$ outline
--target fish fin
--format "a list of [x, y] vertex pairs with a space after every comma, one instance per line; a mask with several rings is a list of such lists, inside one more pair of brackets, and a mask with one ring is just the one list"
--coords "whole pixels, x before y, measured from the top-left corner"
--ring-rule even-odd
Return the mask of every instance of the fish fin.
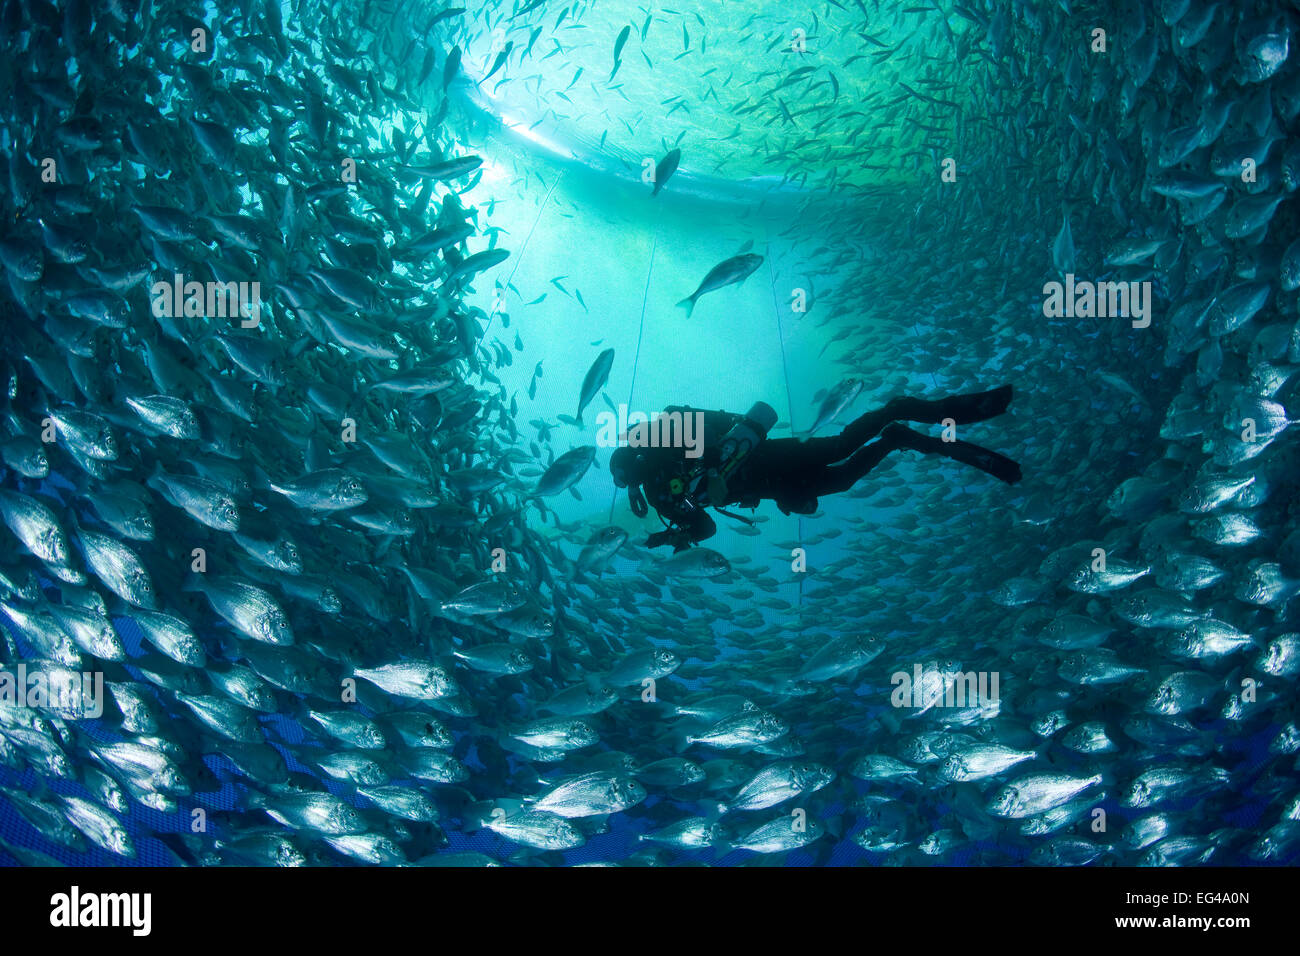
[[472, 835], [480, 830], [487, 821], [491, 819], [491, 814], [496, 804], [492, 801], [480, 801], [466, 806], [461, 810], [462, 824], [465, 832]]
[[[420, 618], [420, 606], [421, 601], [413, 586], [408, 579], [405, 583], [404, 589], [407, 602], [407, 624], [413, 631], [418, 630]], [[382, 560], [389, 561], [393, 560], [393, 555], [389, 554]]]
[[253, 489], [261, 491], [269, 491], [274, 490], [270, 476], [257, 464], [253, 464], [251, 469], [252, 471], [252, 479], [250, 483]]

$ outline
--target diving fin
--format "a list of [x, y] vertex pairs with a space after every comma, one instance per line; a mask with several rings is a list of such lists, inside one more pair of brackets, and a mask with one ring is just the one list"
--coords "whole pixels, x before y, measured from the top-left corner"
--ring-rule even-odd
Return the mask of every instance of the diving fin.
[[1018, 463], [1011, 459], [987, 448], [963, 441], [939, 443], [944, 446], [941, 453], [955, 460], [977, 468], [1008, 484], [1015, 484], [1021, 480], [1022, 472]]
[[946, 441], [919, 433], [898, 423], [893, 423], [884, 430], [881, 437], [896, 447], [909, 449], [931, 454], [941, 455], [977, 468], [1008, 484], [1015, 484], [1021, 480], [1022, 472], [1018, 463], [992, 450], [964, 441]]
[[970, 424], [983, 421], [1000, 415], [1007, 411], [1013, 396], [1013, 387], [1009, 384], [990, 391], [952, 396], [934, 400], [907, 398], [899, 399], [896, 406], [890, 408], [896, 418], [931, 424], [942, 424], [949, 420], [958, 425]]

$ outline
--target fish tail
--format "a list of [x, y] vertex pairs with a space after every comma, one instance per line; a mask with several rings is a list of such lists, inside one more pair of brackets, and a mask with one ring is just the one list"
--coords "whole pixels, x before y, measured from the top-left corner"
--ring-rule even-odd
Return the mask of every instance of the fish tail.
[[694, 305], [696, 300], [694, 295], [693, 295], [677, 303], [677, 308], [686, 308], [686, 317], [690, 318], [692, 314]]
[[252, 475], [252, 479], [250, 483], [254, 489], [265, 491], [278, 491], [271, 478], [260, 465], [254, 464], [251, 469]]

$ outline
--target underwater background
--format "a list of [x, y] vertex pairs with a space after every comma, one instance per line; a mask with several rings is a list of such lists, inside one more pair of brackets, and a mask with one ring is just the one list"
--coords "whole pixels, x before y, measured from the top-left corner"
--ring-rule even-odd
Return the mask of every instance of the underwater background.
[[[1297, 453], [1289, 418], [1300, 368], [1296, 5], [1278, 2], [747, 2], [179, 3], [4, 0], [3, 372], [0, 493], [0, 860], [17, 865], [571, 864], [1096, 865], [1294, 864], [1300, 849]], [[957, 431], [1020, 462], [1024, 480], [1010, 486], [944, 457], [899, 452], [811, 515], [785, 514], [768, 500], [682, 556], [643, 547], [660, 522], [635, 517], [611, 479], [601, 412], [774, 407], [773, 439], [829, 434], [899, 395], [935, 398], [1013, 385], [1008, 413]], [[48, 675], [102, 674], [102, 715], [14, 699], [18, 667]], [[754, 271], [679, 308], [716, 265], [760, 255]], [[997, 680], [976, 702], [943, 698], [964, 673]], [[212, 283], [233, 283], [244, 309], [213, 311]], [[173, 279], [205, 290], [191, 310]]]

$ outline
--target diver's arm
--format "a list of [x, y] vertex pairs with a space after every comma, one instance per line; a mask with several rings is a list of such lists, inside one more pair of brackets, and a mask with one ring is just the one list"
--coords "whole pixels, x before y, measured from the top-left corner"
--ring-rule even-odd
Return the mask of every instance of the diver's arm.
[[669, 491], [669, 482], [679, 477], [676, 471], [658, 475], [646, 485], [645, 490], [649, 502], [668, 526], [666, 530], [649, 535], [647, 547], [655, 547], [665, 544], [673, 544], [675, 552], [689, 547], [690, 543], [712, 537], [716, 532], [716, 526], [705, 510], [689, 499]]
[[716, 524], [704, 509], [697, 506], [689, 504], [681, 508], [674, 509], [666, 516], [661, 510], [660, 515], [671, 522], [670, 527], [663, 531], [655, 533], [649, 536], [646, 543], [648, 547], [657, 547], [663, 545], [672, 544], [675, 553], [686, 549], [692, 544], [711, 538], [716, 532]]

